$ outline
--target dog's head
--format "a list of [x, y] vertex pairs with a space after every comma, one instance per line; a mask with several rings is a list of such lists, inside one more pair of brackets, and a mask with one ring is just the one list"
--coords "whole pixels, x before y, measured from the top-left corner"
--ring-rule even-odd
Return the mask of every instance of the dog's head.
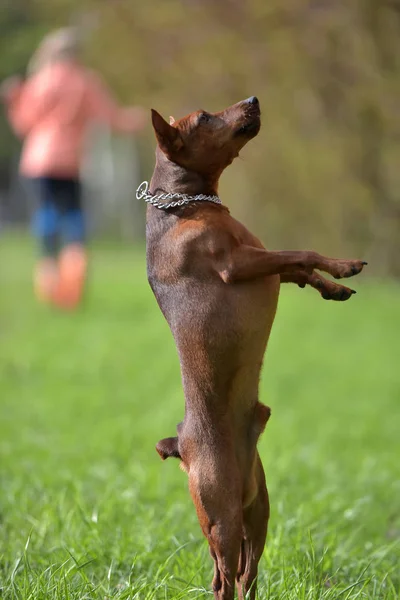
[[168, 124], [157, 111], [152, 110], [152, 122], [160, 149], [170, 160], [187, 169], [207, 176], [211, 174], [221, 173], [233, 160], [246, 143], [258, 134], [260, 127], [260, 106], [257, 98], [253, 96], [217, 113], [209, 113], [203, 110], [197, 111], [176, 121], [171, 116]]

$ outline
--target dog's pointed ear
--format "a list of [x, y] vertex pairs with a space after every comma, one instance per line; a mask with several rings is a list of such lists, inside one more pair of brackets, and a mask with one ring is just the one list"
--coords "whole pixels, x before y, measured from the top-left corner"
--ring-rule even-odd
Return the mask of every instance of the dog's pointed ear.
[[181, 459], [178, 446], [178, 437], [169, 437], [171, 438], [166, 438], [159, 441], [156, 446], [156, 449], [162, 460], [164, 460], [170, 457], [173, 457]]
[[175, 122], [175, 118], [172, 116], [170, 116], [169, 119], [169, 124], [172, 126]]
[[168, 124], [158, 112], [151, 108], [152, 118], [152, 123], [154, 128], [158, 143], [162, 151], [168, 156], [180, 150], [183, 146], [183, 142], [179, 130]]

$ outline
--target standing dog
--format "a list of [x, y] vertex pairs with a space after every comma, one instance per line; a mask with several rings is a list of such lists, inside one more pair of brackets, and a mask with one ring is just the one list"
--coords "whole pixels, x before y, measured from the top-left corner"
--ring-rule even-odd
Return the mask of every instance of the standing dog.
[[188, 475], [190, 491], [202, 530], [208, 541], [215, 568], [212, 586], [216, 600], [234, 599], [236, 581], [239, 598], [243, 599], [250, 589], [250, 599], [255, 599], [258, 563], [264, 549], [269, 515], [269, 502], [263, 469], [256, 445], [270, 415], [270, 409], [258, 401], [259, 378], [264, 354], [277, 307], [280, 284], [286, 282], [313, 286], [326, 299], [347, 300], [355, 291], [322, 277], [315, 269], [325, 271], [337, 279], [358, 274], [366, 263], [361, 261], [332, 259], [307, 251], [268, 252], [256, 237], [230, 215], [217, 196], [219, 177], [247, 142], [258, 134], [260, 127], [260, 110], [257, 98], [252, 97], [215, 114], [197, 111], [169, 125], [156, 111], [152, 111], [152, 120], [157, 139], [156, 164], [149, 191], [141, 186], [137, 194], [150, 204], [147, 215], [147, 266], [149, 283], [174, 336], [179, 355], [185, 399], [185, 416], [178, 428], [178, 436], [161, 440], [156, 447], [162, 459], [172, 456], [179, 458]]

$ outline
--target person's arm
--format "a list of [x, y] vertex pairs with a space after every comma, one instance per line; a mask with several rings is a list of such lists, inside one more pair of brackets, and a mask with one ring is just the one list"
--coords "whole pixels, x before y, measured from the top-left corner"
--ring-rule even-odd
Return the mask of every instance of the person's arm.
[[24, 82], [21, 78], [15, 77], [4, 81], [0, 88], [0, 93], [1, 99], [6, 106], [8, 116], [10, 123], [17, 135], [24, 138], [30, 130], [41, 117], [43, 113], [47, 108], [50, 100], [49, 95], [44, 100], [43, 90], [46, 85], [46, 81], [44, 77], [38, 74], [32, 77]]
[[24, 84], [23, 80], [18, 76], [11, 76], [2, 82], [0, 86], [0, 98], [2, 102], [6, 107], [7, 115], [12, 126], [14, 130], [16, 130], [14, 112], [15, 114], [15, 107], [19, 105], [19, 101]]
[[0, 85], [0, 100], [6, 104], [12, 100], [20, 91], [23, 84], [23, 80], [20, 76], [16, 75], [15, 76], [11, 76], [4, 80]]
[[145, 127], [147, 119], [147, 111], [140, 107], [131, 107], [125, 108], [119, 106], [105, 85], [98, 76], [91, 73], [89, 83], [89, 115], [91, 119], [105, 123], [115, 130], [128, 133], [135, 133], [140, 131]]

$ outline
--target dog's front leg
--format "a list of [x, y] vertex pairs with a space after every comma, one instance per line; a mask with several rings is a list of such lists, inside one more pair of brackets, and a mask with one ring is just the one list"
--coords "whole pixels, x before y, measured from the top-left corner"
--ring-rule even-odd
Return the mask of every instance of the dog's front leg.
[[310, 273], [315, 269], [327, 272], [336, 278], [350, 277], [359, 273], [367, 263], [360, 260], [347, 260], [327, 258], [315, 252], [307, 251], [291, 251], [271, 252], [267, 250], [245, 245], [241, 245], [232, 250], [225, 262], [217, 266], [220, 275], [225, 283], [232, 283], [249, 280], [271, 275], [285, 275], [289, 273], [296, 273], [303, 271]]
[[305, 271], [299, 271], [297, 272], [282, 274], [280, 276], [281, 283], [294, 283], [303, 289], [307, 284], [318, 290], [324, 300], [329, 300], [344, 301], [349, 299], [356, 291], [332, 281], [328, 280], [318, 273], [314, 271], [308, 273]]

